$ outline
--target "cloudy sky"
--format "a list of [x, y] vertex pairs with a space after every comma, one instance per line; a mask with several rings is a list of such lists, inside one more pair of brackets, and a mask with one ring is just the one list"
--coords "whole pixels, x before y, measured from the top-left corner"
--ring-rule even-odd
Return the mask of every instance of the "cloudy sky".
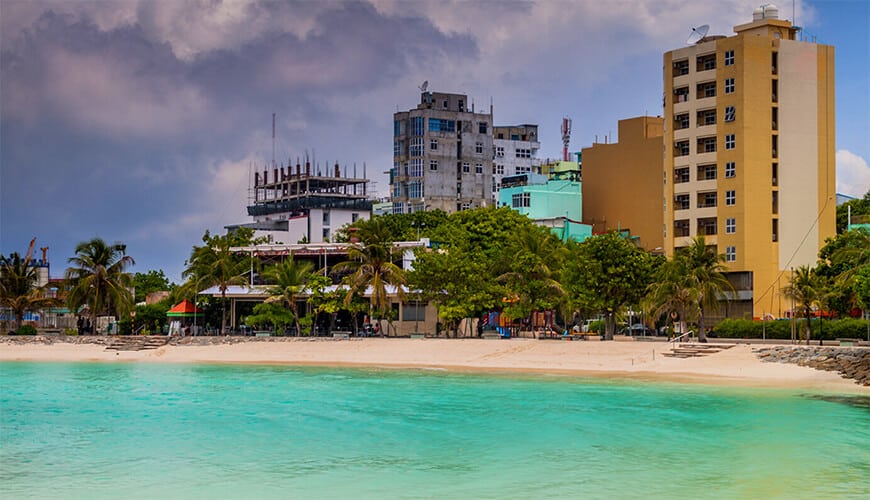
[[[24, 252], [31, 238], [49, 249], [52, 276], [61, 276], [76, 243], [95, 237], [126, 243], [139, 272], [160, 268], [178, 282], [186, 258], [205, 230], [220, 231], [225, 224], [245, 222], [250, 171], [272, 160], [271, 115], [277, 113], [276, 157], [281, 162], [311, 154], [319, 161], [366, 168], [380, 193], [387, 193], [386, 171], [391, 163], [392, 112], [416, 106], [421, 82], [428, 79], [430, 90], [464, 93], [482, 109], [493, 103], [496, 124], [539, 123], [543, 158], [560, 155], [560, 117], [573, 117], [572, 151], [591, 144], [595, 135], [614, 134], [619, 118], [661, 113], [662, 52], [683, 46], [691, 27], [709, 23], [711, 33], [731, 35], [733, 26], [749, 21], [760, 0], [402, 1], [256, 1], [184, 0], [39, 1], [0, 0], [0, 253]], [[798, 1], [794, 10], [806, 36], [836, 47], [838, 192], [860, 196], [870, 187], [870, 39], [870, 4], [866, 0]], [[781, 5], [781, 17], [791, 18], [792, 5]]]

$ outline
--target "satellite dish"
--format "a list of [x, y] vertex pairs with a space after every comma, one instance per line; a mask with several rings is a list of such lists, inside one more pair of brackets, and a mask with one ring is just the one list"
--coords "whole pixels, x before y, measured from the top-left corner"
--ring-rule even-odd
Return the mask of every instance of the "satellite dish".
[[701, 42], [707, 34], [709, 30], [709, 25], [705, 24], [693, 29], [686, 42], [689, 45], [695, 44]]
[[422, 92], [426, 92], [428, 88], [428, 80], [425, 80], [419, 87], [420, 91]]

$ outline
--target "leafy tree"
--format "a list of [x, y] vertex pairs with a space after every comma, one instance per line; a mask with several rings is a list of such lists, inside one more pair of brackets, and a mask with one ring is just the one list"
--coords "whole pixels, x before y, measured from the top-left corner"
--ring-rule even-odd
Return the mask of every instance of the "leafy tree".
[[28, 312], [37, 311], [49, 307], [59, 305], [60, 301], [54, 298], [45, 296], [46, 288], [38, 286], [38, 268], [29, 265], [16, 251], [7, 256], [0, 255], [0, 306], [10, 309], [15, 317], [14, 328], [17, 332], [21, 327], [24, 315]]
[[819, 258], [815, 274], [826, 282], [826, 306], [841, 316], [845, 316], [855, 308], [860, 307], [857, 303], [854, 276], [863, 268], [870, 265], [870, 233], [861, 229], [854, 229], [829, 238], [819, 253]]
[[133, 276], [133, 285], [135, 288], [135, 303], [145, 302], [147, 294], [158, 291], [171, 291], [171, 286], [169, 281], [162, 270], [150, 270], [146, 273], [135, 272]]
[[403, 301], [405, 293], [403, 288], [406, 284], [406, 278], [403, 270], [394, 263], [395, 258], [389, 232], [379, 216], [360, 225], [357, 235], [360, 240], [360, 245], [350, 247], [348, 251], [348, 260], [338, 264], [332, 269], [334, 273], [350, 272], [344, 280], [348, 288], [345, 298], [345, 304], [351, 304], [355, 296], [364, 294], [371, 287], [370, 311], [378, 313], [378, 317], [383, 318], [391, 307], [391, 300], [389, 296], [388, 288], [395, 288], [399, 300]]
[[811, 335], [810, 327], [814, 307], [820, 303], [822, 293], [818, 278], [815, 274], [813, 269], [805, 265], [796, 269], [793, 275], [789, 280], [789, 284], [782, 290], [785, 296], [793, 299], [798, 309], [802, 312], [806, 322], [806, 342], [808, 345]]
[[554, 309], [559, 305], [565, 293], [557, 278], [559, 277], [557, 271], [564, 259], [565, 246], [545, 228], [538, 226], [524, 226], [513, 235], [508, 245], [512, 263], [510, 270], [500, 275], [497, 280], [504, 283], [507, 296], [514, 298], [504, 310], [510, 318], [529, 318], [533, 312]]
[[605, 339], [612, 340], [616, 327], [616, 314], [626, 306], [639, 303], [651, 281], [654, 261], [648, 253], [637, 247], [634, 243], [615, 232], [591, 237], [576, 246], [575, 254], [568, 259], [565, 272], [566, 278], [563, 282], [569, 293], [574, 295], [582, 302], [603, 313], [605, 317]]
[[848, 230], [848, 220], [849, 212], [850, 208], [854, 223], [856, 217], [870, 217], [870, 189], [862, 198], [849, 201], [837, 207], [836, 214], [836, 230], [838, 235]]
[[69, 308], [74, 311], [84, 304], [89, 307], [92, 325], [96, 325], [96, 316], [104, 314], [111, 314], [123, 318], [133, 305], [133, 295], [130, 290], [133, 283], [132, 276], [126, 272], [127, 267], [135, 264], [134, 258], [126, 254], [126, 245], [120, 243], [108, 244], [100, 238], [95, 238], [89, 241], [80, 243], [75, 248], [76, 255], [68, 259], [70, 266], [66, 271], [66, 278], [71, 287], [68, 297]]
[[291, 257], [278, 264], [268, 267], [263, 271], [262, 276], [272, 284], [266, 290], [269, 296], [266, 300], [267, 303], [276, 303], [289, 308], [293, 315], [297, 334], [301, 335], [298, 307], [297, 303], [313, 273], [313, 263], [306, 261], [296, 261]]
[[196, 294], [210, 287], [218, 287], [221, 293], [221, 334], [226, 334], [227, 319], [226, 314], [226, 292], [231, 285], [244, 285], [247, 281], [244, 274], [249, 273], [253, 264], [250, 256], [236, 253], [230, 250], [233, 247], [244, 246], [252, 244], [253, 229], [241, 228], [234, 232], [221, 236], [212, 236], [207, 230], [202, 238], [203, 246], [194, 246], [182, 276], [188, 281], [184, 286], [185, 291]]

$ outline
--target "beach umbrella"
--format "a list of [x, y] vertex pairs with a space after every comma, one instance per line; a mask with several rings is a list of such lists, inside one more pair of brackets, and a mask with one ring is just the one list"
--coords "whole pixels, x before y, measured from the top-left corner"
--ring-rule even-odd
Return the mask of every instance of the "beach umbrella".
[[188, 318], [202, 315], [202, 310], [196, 307], [193, 303], [186, 299], [184, 300], [170, 309], [167, 313], [167, 317], [177, 317]]

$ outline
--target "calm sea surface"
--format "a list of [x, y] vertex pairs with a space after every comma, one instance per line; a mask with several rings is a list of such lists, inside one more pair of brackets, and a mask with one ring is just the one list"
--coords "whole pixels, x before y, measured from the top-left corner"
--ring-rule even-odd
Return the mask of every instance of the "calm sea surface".
[[246, 366], [123, 364], [0, 363], [0, 498], [654, 498], [866, 497], [870, 494], [870, 398], [840, 398], [777, 390], [760, 390], [540, 376], [487, 376], [434, 372]]

